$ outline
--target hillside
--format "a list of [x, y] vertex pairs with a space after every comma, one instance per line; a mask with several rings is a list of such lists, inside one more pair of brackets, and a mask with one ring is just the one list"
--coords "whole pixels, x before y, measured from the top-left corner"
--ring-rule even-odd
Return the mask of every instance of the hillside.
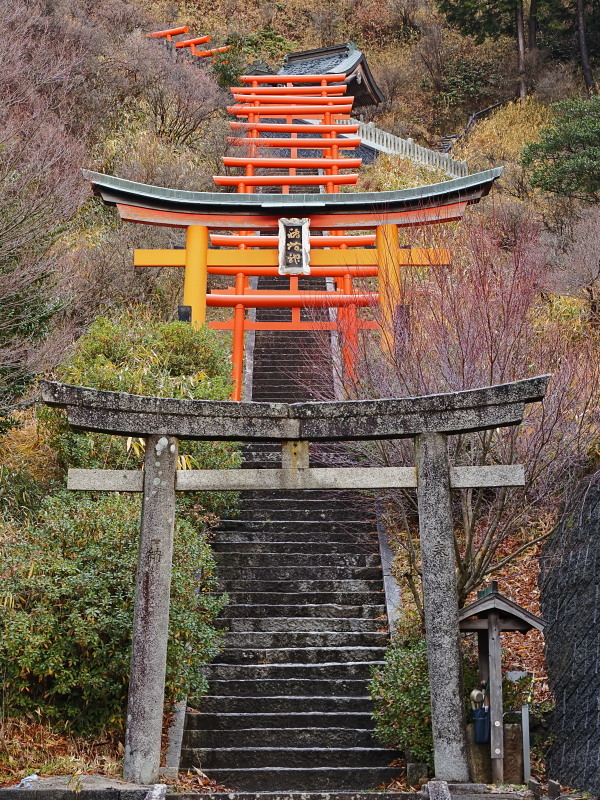
[[[406, 396], [470, 388], [551, 371], [555, 375], [545, 414], [528, 417], [519, 444], [513, 434], [460, 442], [452, 454], [463, 463], [508, 463], [518, 456], [533, 474], [525, 495], [464, 492], [456, 506], [461, 602], [493, 577], [501, 580], [503, 592], [537, 614], [539, 550], [581, 482], [597, 472], [600, 341], [600, 108], [593, 79], [600, 69], [600, 1], [585, 2], [585, 37], [572, 2], [545, 0], [514, 7], [473, 0], [466, 15], [459, 0], [248, 0], [105, 0], [0, 0], [6, 35], [0, 45], [0, 280], [0, 555], [0, 660], [4, 662], [0, 781], [15, 783], [30, 772], [98, 771], [116, 775], [120, 767], [137, 506], [122, 495], [77, 501], [63, 488], [67, 466], [125, 469], [142, 463], [142, 441], [70, 432], [60, 414], [36, 408], [36, 378], [46, 376], [107, 390], [211, 400], [231, 397], [229, 333], [193, 329], [175, 321], [182, 299], [183, 269], [133, 269], [134, 248], [182, 248], [186, 233], [180, 229], [123, 224], [82, 179], [81, 168], [175, 189], [217, 191], [212, 179], [227, 152], [229, 85], [255, 61], [276, 71], [288, 53], [354, 40], [364, 53], [385, 101], [359, 113], [380, 129], [434, 149], [452, 134], [452, 157], [466, 161], [471, 173], [504, 166], [492, 196], [469, 209], [463, 223], [401, 230], [401, 246], [450, 248], [452, 267], [406, 269], [399, 288], [413, 326], [399, 357], [374, 352], [361, 339], [359, 378], [346, 381], [348, 397]], [[169, 656], [169, 699], [184, 697], [191, 684], [200, 696], [207, 687], [199, 669], [221, 646], [215, 618], [225, 600], [217, 591], [211, 542], [219, 515], [234, 516], [237, 499], [223, 492], [181, 500], [177, 566], [181, 590], [175, 598], [177, 637]], [[395, 567], [412, 624], [419, 608], [420, 570], [414, 501], [404, 493], [385, 501], [396, 550]], [[390, 154], [362, 167], [357, 191], [387, 191], [446, 181], [450, 175]], [[211, 46], [232, 45], [216, 58], [185, 62], [147, 33], [186, 24], [194, 35], [211, 34]], [[507, 639], [504, 667], [535, 673], [534, 701], [544, 709], [552, 701], [540, 655], [542, 636], [535, 633], [535, 647], [525, 647], [516, 634]], [[194, 443], [182, 450], [183, 468], [239, 466], [239, 448]], [[402, 464], [413, 455], [401, 447], [366, 453], [375, 463]], [[191, 773], [179, 784], [194, 791], [214, 791], [215, 784]], [[76, 552], [85, 552], [87, 591], [80, 594]], [[223, 309], [209, 309], [211, 321], [227, 316]], [[466, 131], [467, 119], [484, 112]], [[185, 603], [197, 594], [192, 613]]]

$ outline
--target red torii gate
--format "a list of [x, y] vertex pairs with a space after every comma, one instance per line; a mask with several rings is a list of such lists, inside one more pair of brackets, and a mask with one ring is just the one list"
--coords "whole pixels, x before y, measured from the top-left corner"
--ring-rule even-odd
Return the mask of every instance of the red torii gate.
[[[210, 42], [211, 38], [209, 34], [204, 36], [196, 37], [191, 39], [175, 41], [174, 44], [176, 49], [189, 48], [192, 55], [199, 57], [208, 57], [213, 56], [218, 53], [225, 52], [231, 49], [231, 45], [205, 50], [197, 50], [196, 45]], [[159, 31], [148, 34], [148, 38], [155, 38], [164, 39], [168, 42], [172, 42], [174, 37], [188, 32], [190, 28], [187, 25], [167, 30]]]
[[[237, 193], [182, 192], [143, 185], [86, 172], [104, 201], [116, 204], [123, 221], [187, 228], [186, 250], [135, 250], [134, 262], [136, 267], [183, 267], [185, 271], [183, 304], [190, 323], [205, 324], [207, 306], [234, 308], [232, 319], [209, 323], [210, 327], [233, 331], [232, 363], [233, 399], [241, 400], [245, 330], [340, 330], [344, 336], [346, 369], [351, 370], [360, 330], [378, 329], [378, 323], [360, 316], [358, 309], [378, 303], [391, 331], [400, 268], [409, 264], [423, 266], [450, 264], [448, 250], [399, 248], [397, 226], [410, 226], [460, 220], [467, 206], [484, 196], [502, 170], [493, 170], [440, 184], [396, 192], [339, 193], [339, 186], [357, 184], [356, 171], [361, 159], [340, 155], [360, 145], [356, 125], [348, 122], [354, 98], [346, 96], [345, 74], [303, 75], [242, 75], [242, 86], [231, 88], [236, 103], [228, 109], [233, 116], [231, 141], [245, 152], [224, 158], [224, 166], [242, 170], [241, 174], [215, 176], [216, 185], [236, 187]], [[303, 227], [303, 245], [291, 241], [296, 251], [290, 255], [305, 268], [289, 271], [282, 263], [282, 222]], [[247, 308], [291, 308], [290, 322], [256, 322], [245, 317]], [[289, 290], [263, 291], [249, 287], [250, 277], [288, 274]], [[333, 292], [300, 291], [299, 273], [329, 278], [336, 284]], [[301, 319], [302, 308], [336, 308], [336, 319], [309, 321]], [[207, 293], [207, 274], [235, 276], [235, 286]], [[379, 277], [379, 292], [354, 290], [354, 277]], [[296, 194], [289, 190], [301, 186], [322, 186], [323, 194]], [[254, 193], [258, 187], [279, 187], [281, 194]], [[288, 151], [285, 156], [264, 155], [273, 148]], [[185, 31], [174, 29], [153, 35], [168, 37]], [[302, 155], [305, 150], [321, 152], [322, 156]], [[194, 46], [190, 40], [175, 45]]]

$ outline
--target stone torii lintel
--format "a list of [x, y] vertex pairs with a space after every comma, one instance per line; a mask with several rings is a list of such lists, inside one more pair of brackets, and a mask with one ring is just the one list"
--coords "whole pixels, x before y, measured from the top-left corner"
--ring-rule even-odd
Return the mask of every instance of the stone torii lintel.
[[79, 429], [127, 436], [170, 435], [181, 439], [235, 441], [293, 440], [334, 441], [410, 438], [429, 432], [454, 434], [519, 424], [523, 418], [525, 404], [543, 400], [550, 376], [546, 375], [511, 383], [457, 392], [410, 398], [354, 401], [316, 402], [291, 404], [167, 399], [104, 391], [46, 381], [41, 382], [42, 401], [47, 405], [66, 408], [68, 423]]
[[[174, 522], [175, 492], [188, 490], [323, 489], [417, 488], [423, 569], [423, 591], [431, 692], [435, 774], [440, 781], [469, 782], [461, 672], [458, 609], [451, 502], [451, 489], [524, 485], [524, 471], [520, 465], [453, 467], [448, 460], [448, 435], [518, 425], [523, 419], [525, 404], [543, 399], [550, 376], [541, 376], [512, 383], [459, 392], [412, 398], [294, 404], [197, 401], [137, 396], [42, 381], [42, 399], [47, 405], [65, 408], [69, 424], [75, 429], [146, 438], [144, 471], [69, 470], [69, 488], [82, 490], [142, 492], [142, 515], [134, 613], [134, 631], [127, 716], [124, 778], [137, 783], [156, 783], [159, 770]], [[178, 439], [218, 441], [282, 441], [282, 468], [278, 470], [177, 470]], [[413, 437], [415, 441], [415, 467], [318, 469], [309, 467], [308, 441], [356, 441]]]

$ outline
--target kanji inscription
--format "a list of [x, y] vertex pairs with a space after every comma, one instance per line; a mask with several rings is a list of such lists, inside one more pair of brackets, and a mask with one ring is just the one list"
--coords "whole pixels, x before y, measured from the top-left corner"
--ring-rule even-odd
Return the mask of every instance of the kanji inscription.
[[283, 218], [279, 220], [279, 275], [289, 275], [310, 274], [310, 256], [309, 219], [291, 218], [287, 219]]

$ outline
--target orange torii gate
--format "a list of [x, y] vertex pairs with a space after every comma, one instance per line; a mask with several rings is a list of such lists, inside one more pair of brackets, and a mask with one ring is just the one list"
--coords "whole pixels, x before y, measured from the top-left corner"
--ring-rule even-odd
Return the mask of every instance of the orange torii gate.
[[[344, 336], [346, 369], [350, 370], [360, 331], [379, 328], [373, 320], [360, 317], [359, 308], [380, 304], [386, 330], [392, 330], [401, 267], [408, 265], [426, 266], [450, 264], [448, 250], [399, 247], [397, 227], [441, 223], [460, 219], [468, 205], [486, 195], [501, 169], [408, 190], [389, 192], [339, 193], [339, 186], [358, 181], [356, 170], [361, 159], [339, 155], [360, 145], [356, 124], [348, 124], [353, 98], [346, 96], [345, 74], [303, 75], [242, 75], [243, 86], [231, 89], [237, 104], [230, 107], [233, 143], [244, 150], [240, 156], [225, 156], [224, 166], [239, 170], [238, 174], [214, 176], [217, 185], [235, 187], [236, 193], [189, 192], [152, 187], [94, 173], [85, 173], [105, 201], [116, 205], [123, 221], [187, 228], [185, 250], [135, 250], [134, 262], [136, 267], [181, 267], [185, 269], [182, 316], [196, 326], [206, 323], [206, 306], [233, 308], [232, 319], [209, 323], [212, 328], [233, 331], [232, 361], [233, 399], [241, 401], [245, 331], [251, 330], [340, 330]], [[291, 308], [290, 322], [257, 321], [246, 318], [248, 308]], [[287, 275], [290, 287], [282, 291], [260, 291], [249, 286], [249, 278], [271, 275]], [[331, 278], [336, 288], [331, 291], [300, 291], [300, 274]], [[207, 274], [228, 275], [235, 278], [234, 286], [207, 293]], [[302, 308], [335, 308], [334, 318], [310, 322], [301, 318]], [[355, 291], [354, 278], [378, 277], [379, 291]], [[320, 186], [322, 193], [298, 194], [291, 189]], [[280, 188], [276, 194], [255, 192], [260, 187]], [[285, 151], [285, 155], [273, 155], [273, 149]]]
[[[196, 45], [208, 43], [211, 39], [210, 35], [207, 35], [185, 40], [174, 41], [175, 49], [189, 48], [192, 55], [199, 57], [208, 57], [213, 56], [218, 53], [225, 52], [231, 49], [231, 45], [205, 50], [197, 50]], [[167, 30], [159, 31], [148, 34], [148, 38], [156, 38], [163, 39], [167, 42], [173, 42], [173, 37], [188, 33], [189, 27], [186, 25], [180, 27]]]
[[[346, 96], [345, 74], [327, 75], [291, 75], [241, 76], [244, 86], [230, 89], [237, 104], [228, 108], [229, 113], [246, 122], [230, 123], [233, 130], [242, 130], [247, 136], [232, 137], [231, 142], [247, 150], [243, 157], [224, 157], [224, 166], [240, 167], [246, 170], [242, 176], [214, 176], [217, 185], [236, 186], [239, 193], [252, 192], [255, 186], [280, 186], [283, 193], [289, 193], [291, 186], [324, 186], [327, 193], [336, 193], [341, 184], [352, 185], [358, 181], [358, 173], [341, 173], [340, 170], [358, 168], [362, 159], [341, 157], [339, 150], [353, 150], [361, 141], [356, 137], [350, 144], [337, 136], [345, 131], [356, 133], [358, 125], [346, 126], [343, 121], [349, 120], [354, 98]], [[289, 155], [275, 158], [261, 154], [260, 149], [274, 147], [289, 151]], [[298, 133], [323, 134], [310, 146], [298, 137]], [[299, 157], [298, 149], [316, 149], [322, 151], [321, 157]], [[275, 175], [255, 175], [256, 168], [278, 171]], [[298, 174], [297, 169], [321, 171], [321, 175]], [[276, 139], [259, 135], [265, 133], [281, 134]], [[315, 120], [314, 125], [305, 120]]]
[[[223, 157], [224, 166], [244, 170], [240, 176], [214, 176], [215, 184], [223, 186], [235, 186], [239, 194], [253, 193], [255, 187], [277, 186], [283, 194], [289, 194], [292, 186], [320, 187], [328, 194], [338, 193], [340, 185], [356, 185], [359, 174], [344, 171], [359, 168], [363, 160], [344, 155], [360, 144], [360, 138], [339, 139], [339, 133], [356, 133], [358, 125], [348, 125], [354, 98], [346, 95], [345, 74], [241, 76], [242, 86], [230, 89], [237, 104], [227, 109], [238, 121], [229, 123], [236, 136], [229, 137], [232, 143], [245, 151], [243, 155]], [[211, 323], [211, 327], [233, 330], [233, 361], [234, 399], [241, 399], [244, 335], [246, 330], [301, 330], [309, 328], [332, 329], [343, 326], [346, 339], [355, 343], [359, 329], [375, 327], [374, 323], [359, 318], [356, 308], [376, 302], [376, 297], [371, 293], [355, 296], [352, 284], [353, 274], [347, 269], [335, 275], [327, 267], [340, 267], [341, 262], [334, 259], [321, 267], [321, 276], [335, 279], [336, 293], [311, 294], [299, 292], [299, 276], [291, 271], [288, 291], [271, 291], [265, 294], [249, 287], [249, 278], [257, 276], [257, 272], [237, 271], [235, 288], [219, 292], [219, 305], [230, 305], [235, 309], [233, 319], [222, 323]], [[224, 235], [212, 234], [212, 245], [236, 247], [245, 251], [249, 247], [278, 247], [280, 236], [253, 236], [248, 230]], [[245, 319], [249, 299], [260, 307], [291, 307], [290, 322], [265, 323]], [[349, 237], [337, 231], [331, 236], [309, 236], [304, 245], [307, 254], [314, 247], [346, 249]], [[301, 319], [301, 309], [326, 306], [337, 308], [337, 321], [306, 322]], [[302, 241], [287, 243], [296, 249], [291, 258], [301, 261]], [[285, 151], [287, 155], [274, 157], [271, 153], [274, 148]], [[299, 156], [305, 150], [316, 150], [320, 155]], [[361, 244], [374, 244], [374, 237], [362, 237]], [[350, 368], [350, 347], [345, 347], [346, 365]], [[319, 174], [307, 174], [308, 170], [317, 170]], [[211, 304], [212, 294], [206, 301]]]

